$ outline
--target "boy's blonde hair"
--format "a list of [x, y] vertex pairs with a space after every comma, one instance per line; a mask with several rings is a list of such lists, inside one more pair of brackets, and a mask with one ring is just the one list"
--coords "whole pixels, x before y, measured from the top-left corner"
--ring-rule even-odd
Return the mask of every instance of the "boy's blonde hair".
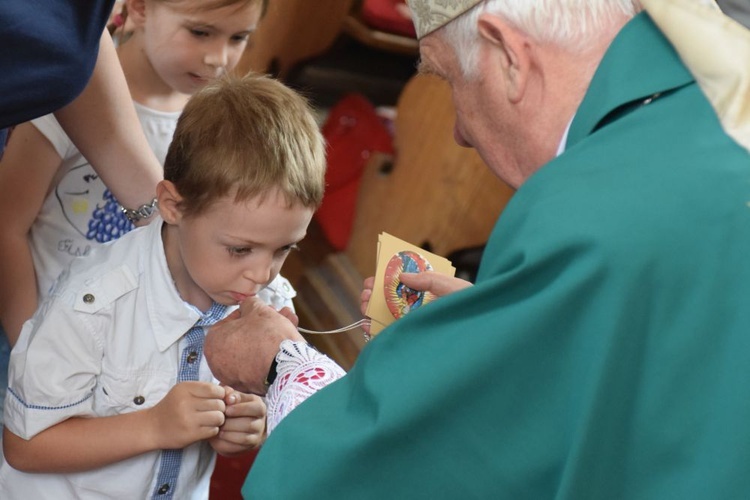
[[280, 82], [266, 76], [252, 75], [241, 77], [228, 75], [208, 85], [192, 96], [180, 117], [165, 162], [165, 179], [173, 182], [183, 199], [180, 207], [185, 215], [197, 215], [218, 199], [234, 192], [236, 201], [243, 201], [266, 194], [273, 188], [279, 188], [291, 206], [296, 203], [315, 209], [320, 205], [324, 193], [325, 153], [324, 141], [307, 100]]

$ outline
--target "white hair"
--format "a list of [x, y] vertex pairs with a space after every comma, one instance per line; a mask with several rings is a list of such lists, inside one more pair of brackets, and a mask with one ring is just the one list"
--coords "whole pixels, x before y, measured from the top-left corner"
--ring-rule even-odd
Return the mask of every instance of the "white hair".
[[499, 15], [538, 42], [552, 43], [571, 51], [582, 51], [598, 34], [601, 29], [609, 24], [617, 16], [633, 17], [642, 9], [639, 0], [485, 0], [446, 25], [442, 31], [442, 36], [455, 50], [465, 76], [473, 76], [476, 71], [479, 37], [477, 25], [479, 16], [485, 12]]

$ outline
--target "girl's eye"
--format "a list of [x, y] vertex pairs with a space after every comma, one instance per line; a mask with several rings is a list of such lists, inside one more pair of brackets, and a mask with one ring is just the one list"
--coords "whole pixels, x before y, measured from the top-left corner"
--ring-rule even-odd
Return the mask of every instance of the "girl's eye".
[[251, 253], [252, 249], [247, 247], [227, 247], [227, 249], [228, 253], [232, 256], [243, 256], [248, 254]]

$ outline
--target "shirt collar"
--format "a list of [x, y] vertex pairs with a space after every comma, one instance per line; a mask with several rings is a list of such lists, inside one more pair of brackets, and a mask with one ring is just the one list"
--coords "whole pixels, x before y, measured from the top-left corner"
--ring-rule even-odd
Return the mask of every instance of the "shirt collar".
[[183, 300], [178, 292], [167, 263], [162, 236], [162, 228], [165, 223], [158, 215], [145, 229], [148, 243], [141, 247], [143, 268], [141, 277], [146, 295], [149, 299], [147, 303], [149, 318], [159, 350], [163, 352], [184, 336], [186, 332], [200, 320], [211, 313], [211, 309], [204, 315], [199, 309]]
[[575, 114], [570, 120], [567, 125], [557, 149], [556, 156], [560, 156], [566, 150], [567, 140], [571, 125], [575, 116]]

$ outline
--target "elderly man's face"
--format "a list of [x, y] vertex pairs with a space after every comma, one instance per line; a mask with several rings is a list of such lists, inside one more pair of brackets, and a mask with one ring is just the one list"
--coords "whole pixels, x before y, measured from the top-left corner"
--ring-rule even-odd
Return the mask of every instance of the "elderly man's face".
[[452, 100], [457, 114], [454, 126], [454, 139], [461, 146], [475, 148], [485, 162], [496, 175], [509, 184], [515, 187], [519, 186], [525, 179], [520, 171], [519, 162], [515, 159], [519, 154], [519, 129], [522, 125], [518, 120], [517, 112], [512, 108], [504, 97], [502, 76], [497, 74], [486, 60], [482, 56], [476, 75], [468, 77], [463, 75], [460, 63], [456, 57], [453, 49], [436, 33], [425, 36], [420, 42], [421, 63], [420, 72], [433, 74], [445, 80], [451, 86]]

